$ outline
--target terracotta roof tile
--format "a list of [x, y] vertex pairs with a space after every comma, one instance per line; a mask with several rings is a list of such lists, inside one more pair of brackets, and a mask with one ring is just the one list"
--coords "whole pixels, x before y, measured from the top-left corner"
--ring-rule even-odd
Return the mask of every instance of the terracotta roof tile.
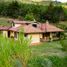
[[8, 21], [9, 21], [16, 24], [20, 24], [29, 23], [29, 24], [35, 22], [33, 21], [25, 21], [13, 19], [9, 19]]
[[52, 25], [48, 23], [42, 23], [44, 24], [40, 24], [40, 26], [38, 27], [40, 27], [42, 31], [47, 32], [60, 32], [65, 31], [61, 29], [56, 27], [57, 26]]
[[43, 31], [39, 28], [31, 26], [33, 25], [30, 25], [22, 27], [24, 28], [24, 32], [27, 33], [41, 33]]
[[19, 30], [23, 28], [25, 34], [26, 33], [41, 33], [42, 31], [40, 28], [34, 27], [30, 24], [31, 25], [22, 25], [18, 27], [13, 27], [9, 29], [9, 30], [17, 32], [21, 31]]
[[18, 32], [18, 27], [11, 27], [9, 30], [11, 31]]
[[0, 26], [0, 30], [9, 30], [10, 27], [4, 26]]
[[48, 23], [42, 23], [41, 25], [41, 23], [36, 26], [38, 27], [33, 27], [32, 24], [28, 25], [22, 25], [18, 27], [13, 27], [8, 30], [19, 32], [20, 28], [23, 28], [24, 29], [24, 33], [39, 33], [52, 32], [60, 32], [65, 31], [61, 29], [56, 27], [57, 26], [52, 25]]

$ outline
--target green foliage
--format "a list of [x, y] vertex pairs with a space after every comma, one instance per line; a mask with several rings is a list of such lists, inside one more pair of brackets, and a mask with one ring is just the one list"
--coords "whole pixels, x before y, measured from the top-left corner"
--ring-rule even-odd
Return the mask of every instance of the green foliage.
[[66, 19], [67, 15], [67, 8], [63, 8], [64, 10], [64, 20], [67, 20], [67, 17]]
[[27, 66], [32, 67], [52, 67], [52, 63], [48, 58], [40, 57], [35, 57], [33, 58], [29, 61], [29, 65]]
[[60, 58], [56, 56], [53, 56], [48, 58], [50, 59], [52, 63], [52, 67], [67, 67], [67, 65], [66, 62], [67, 64], [66, 59], [67, 57], [63, 58]]
[[67, 51], [67, 40], [61, 40], [60, 42], [63, 47], [63, 50]]
[[7, 10], [7, 16], [10, 16], [16, 18], [19, 16], [20, 12], [19, 13], [20, 9], [20, 6], [18, 2], [16, 1], [14, 1], [8, 5]]
[[21, 66], [26, 67], [27, 67], [28, 61], [30, 57], [31, 54], [29, 46], [30, 45], [30, 41], [25, 38], [24, 39], [24, 35], [21, 36], [21, 34], [18, 39], [19, 40], [14, 40], [1, 37], [0, 38], [0, 67], [23, 67]]
[[55, 22], [59, 22], [59, 21], [64, 19], [64, 11], [62, 7], [63, 6], [55, 6], [51, 3], [48, 7], [48, 8], [45, 15], [46, 20], [48, 20], [55, 23]]
[[7, 18], [0, 18], [0, 26], [11, 26], [12, 24], [7, 21]]
[[[15, 0], [16, 1], [6, 2], [0, 2], [0, 16], [4, 16], [16, 18], [20, 17], [19, 16], [24, 18], [22, 19], [26, 19], [29, 20], [27, 19], [33, 20], [34, 17], [36, 21], [40, 21], [45, 22], [43, 21], [48, 20], [52, 22], [58, 22], [62, 20], [67, 20], [66, 16], [67, 18], [67, 10], [65, 7], [65, 9], [61, 7], [63, 6], [55, 5], [51, 2], [50, 5], [47, 5], [43, 6], [45, 5], [41, 5], [35, 4], [37, 5], [33, 4], [27, 4], [19, 3], [19, 2]], [[31, 13], [32, 13], [32, 14], [31, 15]]]
[[25, 20], [29, 20], [34, 21], [34, 17], [32, 13], [30, 14], [30, 13], [25, 16]]
[[35, 56], [37, 57], [33, 57], [32, 60], [31, 58], [28, 64], [28, 67], [35, 67], [33, 66], [38, 67], [67, 67], [67, 57], [66, 56], [62, 58], [61, 58], [57, 56], [50, 56], [46, 57], [42, 56]]
[[[18, 39], [18, 40], [11, 39], [5, 38], [0, 36], [0, 67], [67, 67], [67, 57], [65, 56], [62, 57], [61, 55], [63, 55], [62, 50], [59, 48], [62, 48], [60, 43], [58, 42], [50, 42], [46, 43], [46, 41], [44, 46], [44, 44], [42, 45], [29, 47], [30, 43], [30, 40], [26, 39], [22, 33], [20, 33]], [[32, 53], [36, 52], [37, 55], [33, 54], [34, 55], [31, 54], [31, 50], [32, 48]], [[57, 56], [57, 55], [59, 51], [60, 55], [61, 56]], [[63, 44], [66, 43], [65, 39]], [[39, 53], [40, 53], [39, 56], [37, 56], [38, 54]], [[49, 56], [48, 54], [49, 52]], [[57, 54], [55, 54], [56, 52]], [[30, 56], [32, 55], [32, 57]], [[38, 50], [38, 53], [37, 52]], [[51, 55], [52, 54], [54, 55]]]

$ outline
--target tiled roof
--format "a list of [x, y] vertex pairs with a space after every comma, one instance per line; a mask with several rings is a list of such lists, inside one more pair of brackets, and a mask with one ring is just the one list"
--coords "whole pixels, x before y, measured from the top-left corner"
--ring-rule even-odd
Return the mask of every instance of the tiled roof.
[[0, 26], [0, 30], [9, 30], [10, 27], [4, 26]]
[[27, 21], [19, 20], [13, 19], [9, 19], [8, 21], [16, 24], [20, 24], [29, 23], [29, 24], [35, 22], [33, 21]]
[[57, 26], [52, 25], [48, 23], [42, 23], [44, 24], [40, 24], [40, 26], [39, 26], [43, 32], [60, 32], [65, 31], [61, 29], [56, 27]]
[[33, 25], [29, 25], [27, 26], [23, 26], [24, 32], [27, 33], [41, 33], [43, 31], [39, 28], [31, 26]]
[[61, 29], [56, 27], [57, 26], [52, 25], [48, 23], [41, 23], [36, 25], [38, 26], [36, 27], [32, 26], [32, 24], [26, 25], [22, 25], [18, 27], [13, 26], [15, 27], [0, 27], [0, 30], [11, 30], [9, 31], [19, 32], [19, 30], [23, 28], [25, 34], [26, 33], [39, 33], [52, 32], [60, 32], [65, 31]]
[[26, 33], [41, 33], [43, 31], [39, 28], [36, 28], [31, 25], [22, 25], [18, 27], [13, 27], [9, 29], [9, 30], [17, 32], [21, 31], [19, 30], [23, 28], [25, 34]]
[[18, 27], [12, 27], [8, 29], [11, 31], [18, 32]]

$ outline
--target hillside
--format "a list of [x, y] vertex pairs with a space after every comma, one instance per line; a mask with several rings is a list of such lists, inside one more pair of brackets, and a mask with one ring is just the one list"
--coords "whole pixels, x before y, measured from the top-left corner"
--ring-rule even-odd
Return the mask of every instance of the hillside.
[[58, 1], [59, 2], [52, 0], [0, 0], [0, 2], [9, 2], [16, 1], [24, 3], [29, 3], [29, 4], [33, 3], [36, 4], [41, 4], [41, 5], [45, 4], [49, 4], [51, 2], [55, 3], [54, 4], [58, 3], [62, 5], [66, 5], [66, 3], [62, 3]]
[[60, 2], [58, 2], [51, 0], [0, 0], [0, 2], [7, 2], [18, 1], [20, 4], [20, 2], [23, 3], [30, 4], [34, 4], [45, 5], [49, 5], [51, 1], [52, 2], [55, 4], [58, 3], [60, 4]]
[[52, 0], [0, 0], [0, 4], [2, 2], [7, 2], [18, 1], [20, 3], [32, 4], [43, 5], [49, 5], [51, 1], [54, 5], [61, 5], [66, 8], [67, 8], [67, 7], [66, 3], [62, 3], [58, 1], [59, 2]]
[[0, 26], [11, 26], [11, 23], [8, 22], [8, 19], [10, 18], [0, 18]]

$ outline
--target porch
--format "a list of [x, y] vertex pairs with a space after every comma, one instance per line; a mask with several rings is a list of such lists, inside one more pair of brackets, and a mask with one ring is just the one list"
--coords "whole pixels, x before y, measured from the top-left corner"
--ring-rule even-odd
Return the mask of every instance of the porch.
[[47, 33], [43, 33], [42, 36], [42, 38], [40, 38], [40, 42], [51, 41], [55, 40], [59, 40], [60, 38], [60, 32], [50, 32], [52, 33], [48, 32]]

